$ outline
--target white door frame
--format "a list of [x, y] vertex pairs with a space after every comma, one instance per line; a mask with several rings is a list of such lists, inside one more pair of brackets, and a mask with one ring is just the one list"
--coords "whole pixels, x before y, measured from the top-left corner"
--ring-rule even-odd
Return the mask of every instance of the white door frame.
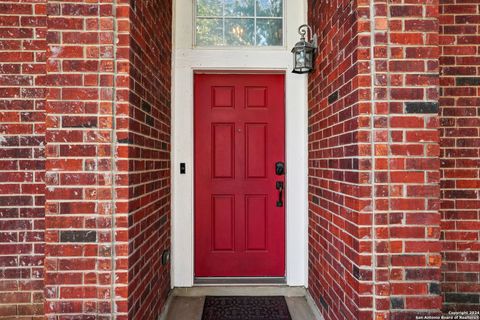
[[[308, 212], [307, 208], [308, 198], [308, 163], [307, 130], [308, 126], [307, 107], [307, 79], [305, 75], [292, 74], [292, 57], [290, 50], [299, 38], [297, 31], [298, 26], [306, 22], [306, 0], [298, 1], [285, 0], [285, 47], [277, 48], [261, 48], [209, 49], [193, 48], [193, 0], [174, 0], [172, 88], [172, 259], [171, 267], [172, 277], [172, 287], [191, 287], [194, 283], [194, 170], [193, 162], [194, 154], [193, 106], [194, 73], [198, 71], [249, 72], [285, 73], [286, 143], [286, 179], [289, 183], [286, 194], [286, 281], [288, 286], [307, 286], [308, 276]], [[180, 174], [179, 167], [180, 162], [186, 163], [186, 174]]]

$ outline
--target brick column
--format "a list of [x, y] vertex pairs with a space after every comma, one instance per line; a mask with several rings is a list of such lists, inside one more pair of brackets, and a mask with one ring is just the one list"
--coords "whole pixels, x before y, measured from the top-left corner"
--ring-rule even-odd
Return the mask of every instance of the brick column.
[[60, 1], [48, 1], [47, 67], [46, 140], [46, 204], [45, 313], [48, 318], [55, 318], [62, 315], [105, 318], [125, 318], [127, 311], [127, 231], [128, 193], [124, 187], [129, 181], [122, 178], [122, 171], [128, 171], [128, 163], [120, 159], [128, 157], [127, 149], [117, 145], [117, 134], [128, 128], [126, 107], [128, 100], [128, 57], [122, 47], [128, 46], [128, 37], [121, 34], [128, 31], [128, 26], [123, 19], [129, 15], [122, 5], [106, 1], [77, 0], [68, 2]]
[[[440, 259], [439, 171], [438, 100], [438, 3], [434, 1], [377, 1], [373, 3], [366, 1], [365, 10], [369, 12], [369, 42], [366, 33], [361, 37], [370, 45], [369, 66], [368, 71], [371, 76], [371, 106], [369, 121], [365, 121], [365, 129], [370, 131], [370, 155], [372, 159], [371, 176], [373, 204], [372, 211], [372, 224], [373, 230], [372, 264], [374, 275], [373, 307], [376, 319], [409, 319], [417, 315], [438, 313], [441, 305], [440, 288]], [[360, 24], [368, 21], [360, 17]]]

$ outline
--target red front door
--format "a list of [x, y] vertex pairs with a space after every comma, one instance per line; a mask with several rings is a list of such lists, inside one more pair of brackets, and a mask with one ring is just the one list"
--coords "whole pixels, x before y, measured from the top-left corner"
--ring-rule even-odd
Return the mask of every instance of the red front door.
[[233, 75], [215, 74], [195, 74], [195, 277], [283, 277], [285, 273], [285, 197], [283, 189], [280, 202], [280, 184], [285, 182], [285, 176], [280, 172], [276, 172], [277, 162], [285, 163], [285, 144], [284, 75], [237, 74]]

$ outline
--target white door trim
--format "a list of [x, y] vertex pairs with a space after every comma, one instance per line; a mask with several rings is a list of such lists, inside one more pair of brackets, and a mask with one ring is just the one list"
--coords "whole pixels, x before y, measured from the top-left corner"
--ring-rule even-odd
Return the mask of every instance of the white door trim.
[[[308, 219], [307, 202], [308, 166], [307, 129], [308, 125], [307, 110], [307, 76], [290, 73], [292, 61], [290, 50], [298, 39], [296, 31], [298, 26], [306, 22], [306, 1], [286, 1], [285, 34], [287, 47], [271, 49], [248, 48], [230, 49], [200, 49], [192, 47], [193, 13], [192, 0], [174, 0], [174, 35], [172, 91], [172, 259], [171, 267], [172, 277], [172, 287], [192, 287], [194, 279], [194, 225], [194, 180], [193, 155], [194, 150], [193, 109], [193, 76], [196, 71], [267, 72], [285, 72], [286, 134], [286, 179], [288, 183], [288, 189], [286, 193], [286, 281], [288, 286], [307, 286], [308, 274]], [[186, 162], [186, 174], [179, 174], [179, 162]]]

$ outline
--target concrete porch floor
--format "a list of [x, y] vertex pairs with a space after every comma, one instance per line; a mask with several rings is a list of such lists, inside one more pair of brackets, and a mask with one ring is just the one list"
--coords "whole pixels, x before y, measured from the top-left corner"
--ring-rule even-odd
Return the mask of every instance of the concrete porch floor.
[[201, 320], [203, 309], [204, 300], [206, 295], [247, 295], [258, 296], [281, 295], [285, 297], [292, 320], [305, 320], [322, 319], [321, 315], [308, 304], [305, 288], [280, 286], [262, 287], [219, 287], [201, 286], [203, 287], [183, 288], [178, 288], [174, 289], [171, 295], [169, 303], [161, 320]]

